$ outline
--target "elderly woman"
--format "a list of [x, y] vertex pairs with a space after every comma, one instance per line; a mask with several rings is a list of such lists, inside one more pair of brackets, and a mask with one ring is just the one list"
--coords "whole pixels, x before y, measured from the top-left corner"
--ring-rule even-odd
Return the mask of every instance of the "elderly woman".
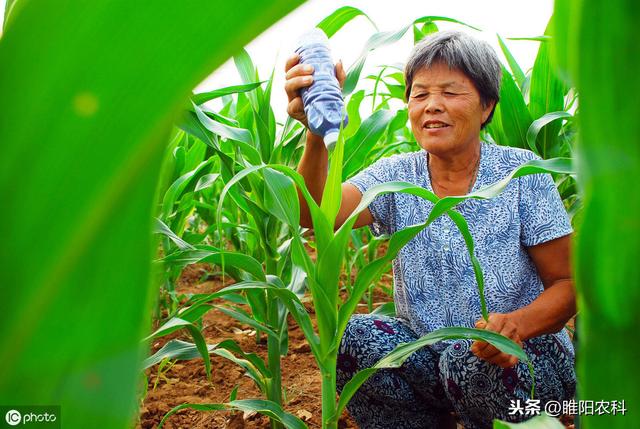
[[[575, 392], [574, 351], [564, 325], [575, 314], [575, 295], [571, 275], [569, 250], [572, 228], [550, 174], [534, 174], [513, 180], [499, 197], [489, 200], [468, 200], [455, 208], [467, 219], [484, 272], [485, 292], [490, 315], [487, 323], [482, 319], [476, 281], [462, 235], [447, 216], [440, 217], [402, 249], [393, 263], [396, 318], [367, 315], [353, 315], [342, 339], [338, 364], [338, 383], [341, 387], [359, 369], [370, 367], [399, 343], [412, 341], [436, 329], [449, 326], [478, 327], [498, 332], [521, 344], [535, 367], [536, 397], [542, 410], [548, 401], [570, 400]], [[501, 66], [491, 46], [461, 32], [439, 32], [417, 43], [405, 67], [406, 95], [412, 131], [421, 150], [382, 158], [342, 185], [342, 203], [336, 224], [340, 225], [360, 202], [362, 194], [374, 185], [391, 181], [405, 181], [424, 187], [440, 197], [466, 194], [502, 179], [522, 163], [539, 158], [530, 151], [487, 143], [480, 140], [480, 132], [490, 121], [500, 94]], [[486, 343], [463, 340], [438, 343], [414, 353], [401, 368], [381, 370], [361, 387], [347, 408], [363, 429], [392, 428], [449, 428], [454, 411], [466, 429], [491, 427], [493, 418], [519, 422], [532, 416], [516, 407], [537, 406], [527, 402], [532, 382], [526, 364]], [[359, 217], [355, 227], [369, 225], [374, 234], [390, 234], [426, 219], [434, 204], [415, 196], [397, 193], [377, 197]], [[321, 139], [308, 131], [306, 147], [298, 168], [315, 199], [320, 201], [327, 171], [327, 153]], [[286, 89], [289, 99], [288, 114], [307, 124], [298, 90], [312, 82], [312, 69], [301, 64], [294, 55], [287, 63]], [[304, 199], [301, 224], [312, 226]], [[335, 67], [338, 79], [345, 80], [341, 63]]]

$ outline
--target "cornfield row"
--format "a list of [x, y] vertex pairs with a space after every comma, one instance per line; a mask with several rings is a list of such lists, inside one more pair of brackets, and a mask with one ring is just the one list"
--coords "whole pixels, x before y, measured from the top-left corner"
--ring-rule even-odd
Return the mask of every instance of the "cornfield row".
[[[638, 8], [618, 2], [605, 7], [591, 1], [559, 1], [545, 35], [533, 41], [498, 40], [506, 60], [498, 108], [482, 138], [500, 144], [529, 149], [544, 159], [520, 166], [507, 179], [464, 197], [439, 198], [423, 188], [399, 182], [381, 185], [364, 194], [360, 205], [341, 227], [334, 229], [342, 182], [382, 157], [415, 150], [416, 143], [407, 124], [404, 91], [403, 72], [393, 65], [376, 65], [366, 76], [368, 53], [413, 33], [414, 43], [438, 29], [440, 21], [470, 27], [449, 17], [423, 16], [396, 31], [374, 33], [348, 71], [344, 89], [349, 120], [329, 158], [330, 168], [321, 204], [315, 202], [295, 168], [304, 147], [305, 129], [291, 118], [279, 124], [271, 107], [273, 72], [265, 79], [242, 46], [298, 3], [289, 1], [229, 3], [196, 1], [187, 8], [169, 1], [150, 7], [106, 2], [68, 2], [70, 7], [17, 0], [7, 2], [6, 27], [0, 45], [0, 140], [6, 142], [0, 168], [0, 187], [5, 203], [0, 233], [7, 241], [0, 255], [6, 307], [2, 313], [1, 388], [3, 403], [60, 403], [67, 427], [83, 427], [87, 421], [100, 421], [103, 428], [130, 426], [136, 405], [136, 385], [141, 371], [159, 364], [158, 371], [175, 360], [201, 357], [207, 376], [211, 375], [210, 354], [233, 361], [252, 379], [263, 398], [233, 398], [227, 403], [177, 405], [161, 422], [185, 407], [200, 410], [252, 410], [269, 416], [272, 428], [306, 428], [305, 422], [285, 410], [280, 359], [288, 353], [287, 322], [290, 315], [303, 331], [322, 378], [322, 428], [335, 428], [349, 399], [378, 368], [397, 367], [417, 348], [445, 339], [468, 338], [486, 341], [529, 362], [519, 345], [496, 333], [463, 327], [444, 328], [393, 351], [372, 368], [359, 371], [336, 398], [336, 362], [339, 343], [350, 316], [361, 302], [380, 314], [394, 314], [393, 301], [373, 309], [373, 290], [400, 249], [439, 216], [449, 216], [460, 229], [468, 249], [485, 319], [483, 275], [465, 219], [454, 208], [465, 199], [497, 197], [512, 178], [543, 172], [552, 173], [578, 236], [575, 255], [580, 317], [578, 351], [579, 397], [627, 400], [629, 417], [584, 416], [583, 427], [633, 427], [636, 391], [627, 373], [639, 356], [633, 344], [639, 272], [629, 255], [640, 254], [635, 213], [638, 198], [630, 186], [639, 170], [634, 101], [621, 96], [638, 90], [637, 68], [622, 63], [614, 53], [637, 52], [630, 29]], [[358, 215], [377, 195], [390, 192], [410, 193], [435, 203], [429, 219], [387, 237], [375, 238], [367, 229], [351, 230]], [[202, 332], [202, 317], [211, 310], [221, 312], [256, 330], [257, 341], [267, 340], [266, 359], [245, 351], [232, 339], [208, 345]], [[180, 295], [176, 284], [185, 266], [205, 262], [234, 283], [212, 294]], [[191, 87], [232, 54], [243, 84], [188, 95]], [[364, 11], [344, 6], [317, 24], [330, 38]], [[510, 43], [540, 43], [533, 69], [522, 70], [509, 51]], [[171, 340], [149, 357], [148, 342], [180, 331], [188, 332], [192, 342]], [[307, 202], [313, 222], [313, 235], [300, 226], [299, 193]], [[302, 301], [311, 296], [318, 329]], [[37, 70], [34, 66], [30, 52], [39, 52]], [[606, 27], [604, 32], [591, 26], [596, 21]], [[158, 327], [149, 335], [152, 318]], [[210, 108], [215, 99], [222, 108]]]

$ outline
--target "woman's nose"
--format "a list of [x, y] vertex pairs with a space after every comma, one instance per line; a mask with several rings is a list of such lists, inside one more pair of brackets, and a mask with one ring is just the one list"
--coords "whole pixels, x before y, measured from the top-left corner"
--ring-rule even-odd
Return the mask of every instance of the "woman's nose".
[[444, 106], [443, 101], [441, 96], [437, 94], [432, 94], [426, 99], [425, 106], [425, 113], [438, 113], [444, 111]]

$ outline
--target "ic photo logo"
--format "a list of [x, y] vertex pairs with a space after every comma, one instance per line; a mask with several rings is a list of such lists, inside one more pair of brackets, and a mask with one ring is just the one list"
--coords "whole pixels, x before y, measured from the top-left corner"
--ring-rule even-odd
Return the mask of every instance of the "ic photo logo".
[[4, 414], [5, 423], [0, 420], [0, 428], [11, 428], [15, 427], [19, 429], [35, 429], [39, 428], [48, 429], [60, 429], [61, 425], [60, 414], [60, 405], [53, 406], [47, 405], [26, 405], [24, 406], [14, 405], [12, 406], [0, 406], [0, 418]]
[[11, 426], [15, 426], [21, 423], [22, 417], [20, 412], [14, 409], [11, 410], [7, 411], [5, 417], [6, 423]]

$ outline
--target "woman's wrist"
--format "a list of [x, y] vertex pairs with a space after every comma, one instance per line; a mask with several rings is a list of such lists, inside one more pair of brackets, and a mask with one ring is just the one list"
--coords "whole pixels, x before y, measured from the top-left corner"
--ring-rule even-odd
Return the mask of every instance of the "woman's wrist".
[[322, 137], [315, 134], [311, 131], [312, 130], [307, 129], [307, 145], [311, 147], [313, 149], [324, 149], [325, 147], [324, 142]]

